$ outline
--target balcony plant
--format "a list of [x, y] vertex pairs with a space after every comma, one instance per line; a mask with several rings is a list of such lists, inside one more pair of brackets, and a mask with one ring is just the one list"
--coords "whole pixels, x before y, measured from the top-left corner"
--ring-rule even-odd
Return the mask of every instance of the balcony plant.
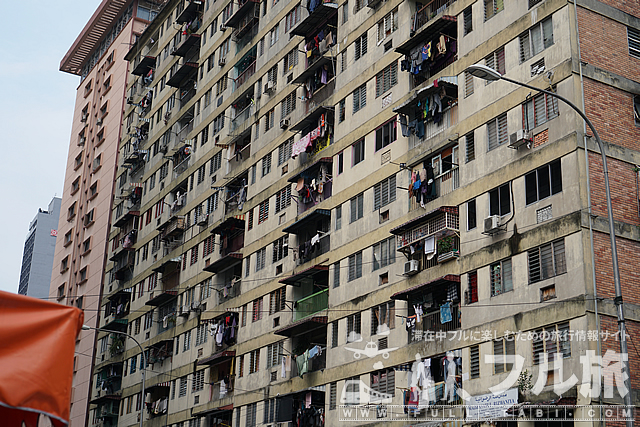
[[455, 236], [447, 236], [437, 241], [438, 262], [443, 262], [455, 258], [459, 257], [459, 250], [455, 248]]

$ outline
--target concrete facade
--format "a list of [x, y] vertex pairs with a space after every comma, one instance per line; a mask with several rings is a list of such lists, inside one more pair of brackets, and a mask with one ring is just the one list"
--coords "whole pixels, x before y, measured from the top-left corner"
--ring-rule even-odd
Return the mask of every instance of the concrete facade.
[[[485, 355], [520, 355], [536, 386], [535, 393], [519, 389], [518, 402], [560, 402], [553, 383], [582, 376], [581, 356], [593, 351], [620, 350], [613, 336], [617, 330], [600, 156], [579, 115], [566, 105], [506, 82], [487, 83], [464, 72], [470, 64], [485, 63], [513, 79], [555, 92], [584, 108], [607, 143], [626, 312], [631, 336], [638, 328], [638, 204], [639, 60], [640, 11], [628, 3], [597, 1], [434, 1], [424, 5], [409, 1], [323, 3], [315, 5], [280, 2], [168, 1], [125, 55], [130, 63], [102, 300], [100, 327], [130, 334], [146, 349], [146, 368], [136, 344], [109, 332], [98, 335], [91, 421], [97, 425], [135, 425], [141, 413], [146, 426], [297, 425], [296, 412], [321, 411], [326, 425], [343, 425], [341, 405], [358, 382], [360, 403], [365, 403], [365, 389], [391, 394], [391, 404], [403, 405], [415, 358], [431, 360], [438, 398], [444, 390], [442, 363], [449, 351], [460, 360], [455, 382], [472, 396], [483, 395], [507, 377], [511, 366], [487, 364]], [[620, 403], [621, 399], [584, 397], [573, 384], [561, 396], [576, 404]], [[318, 347], [322, 348], [303, 376], [287, 359]], [[389, 350], [388, 357], [355, 357], [368, 346]], [[539, 354], [550, 353], [549, 372], [540, 373]], [[638, 378], [632, 368], [632, 397], [637, 405]], [[424, 313], [414, 327], [406, 326], [420, 308]], [[427, 186], [413, 184], [425, 168]], [[555, 337], [546, 341], [526, 338], [547, 333]]]
[[52, 268], [60, 209], [61, 198], [54, 196], [45, 212], [41, 208], [29, 225], [29, 232], [25, 241], [18, 292], [20, 294], [48, 300]]

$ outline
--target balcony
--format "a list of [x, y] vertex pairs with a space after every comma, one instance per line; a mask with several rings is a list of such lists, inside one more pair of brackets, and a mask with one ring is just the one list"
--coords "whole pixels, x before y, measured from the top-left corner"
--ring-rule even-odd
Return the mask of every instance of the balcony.
[[226, 193], [226, 197], [224, 200], [225, 206], [224, 217], [229, 217], [233, 215], [241, 215], [244, 219], [244, 214], [241, 212], [248, 197], [248, 169], [243, 172], [238, 174], [229, 182], [225, 185]]
[[172, 87], [179, 88], [183, 85], [184, 81], [190, 78], [195, 76], [199, 67], [196, 56], [196, 58], [192, 58], [193, 60], [189, 60], [183, 59], [178, 67], [172, 75], [170, 79], [167, 80], [166, 85]]
[[129, 248], [129, 249], [121, 247], [114, 254], [109, 260], [114, 261], [113, 271], [115, 275], [116, 280], [125, 281], [129, 279], [131, 275], [133, 268], [135, 260], [135, 248]]
[[155, 68], [156, 62], [156, 57], [150, 56], [143, 56], [140, 60], [136, 62], [132, 71], [132, 74], [140, 76], [146, 76], [150, 70]]
[[171, 381], [166, 381], [168, 382], [157, 383], [147, 387], [145, 391], [149, 396], [145, 405], [149, 419], [162, 416], [166, 414], [168, 408], [169, 394], [171, 387]]
[[328, 308], [328, 300], [329, 290], [325, 289], [303, 298], [302, 298], [294, 303], [293, 321], [295, 322], [318, 313]]
[[237, 9], [227, 20], [224, 24], [227, 27], [231, 27], [237, 29], [241, 27], [242, 25], [243, 18], [246, 18], [247, 15], [253, 18], [257, 19], [259, 16], [259, 8], [260, 0], [240, 0], [237, 4]]
[[234, 67], [237, 76], [234, 80], [232, 91], [236, 91], [254, 75], [256, 71], [257, 45], [256, 45], [235, 64]]
[[162, 240], [166, 240], [180, 235], [185, 231], [186, 227], [185, 218], [182, 216], [172, 216], [168, 221], [163, 224], [158, 228], [161, 232], [160, 235]]
[[332, 18], [335, 20], [337, 26], [337, 18], [338, 2], [322, 2], [308, 0], [306, 9], [310, 13], [291, 30], [291, 34], [306, 37], [313, 34], [311, 33], [324, 23]]
[[[391, 296], [391, 300], [402, 300], [407, 301], [408, 313], [409, 318], [416, 316], [414, 306], [421, 305], [424, 313], [421, 317], [421, 322], [416, 322], [415, 330], [409, 330], [409, 342], [419, 341], [423, 339], [426, 333], [455, 331], [461, 328], [460, 315], [460, 275], [447, 275], [396, 293]], [[443, 310], [442, 306], [447, 306], [448, 309]]]
[[195, 84], [189, 84], [185, 87], [181, 88], [180, 93], [180, 109], [185, 108], [188, 102], [194, 97], [196, 93], [196, 89]]
[[117, 393], [121, 390], [121, 384], [123, 369], [123, 362], [116, 362], [114, 363], [110, 363], [100, 368], [97, 374], [96, 385], [99, 390], [101, 395], [111, 396]]
[[459, 232], [459, 223], [458, 208], [455, 206], [445, 206], [419, 216], [408, 222], [398, 227], [391, 229], [390, 233], [396, 235], [396, 250], [403, 252], [410, 252], [411, 246], [417, 243], [421, 243], [425, 239], [439, 235]]
[[[194, 32], [191, 32], [186, 35], [182, 36], [183, 40], [171, 53], [172, 55], [181, 57], [185, 57], [191, 48], [195, 47], [199, 49], [201, 39], [201, 35]], [[197, 31], [198, 28], [196, 28], [192, 31]]]
[[198, 18], [200, 13], [202, 9], [202, 5], [204, 4], [204, 0], [186, 0], [186, 4], [184, 9], [179, 13], [176, 19], [176, 23], [182, 24], [194, 21], [194, 19]]
[[306, 165], [303, 169], [293, 175], [288, 181], [296, 184], [295, 190], [297, 191], [299, 197], [297, 214], [300, 215], [316, 206], [318, 204], [332, 196], [332, 182], [328, 177], [332, 171], [332, 157], [326, 157], [320, 158], [310, 164]]

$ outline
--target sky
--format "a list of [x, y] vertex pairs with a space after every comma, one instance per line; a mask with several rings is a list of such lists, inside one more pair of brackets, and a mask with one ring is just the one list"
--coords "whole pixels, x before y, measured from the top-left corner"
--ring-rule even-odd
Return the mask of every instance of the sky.
[[0, 156], [0, 181], [4, 194], [4, 207], [0, 211], [0, 222], [4, 225], [0, 247], [0, 290], [17, 292], [24, 244], [30, 223], [41, 207], [45, 211], [54, 195], [61, 198], [72, 122], [76, 88], [80, 83], [80, 77], [59, 71], [60, 62], [100, 3], [100, 0], [34, 0], [4, 3], [3, 10], [5, 17], [13, 16], [18, 19], [4, 19], [9, 35], [0, 46], [0, 124], [2, 145], [6, 150]]

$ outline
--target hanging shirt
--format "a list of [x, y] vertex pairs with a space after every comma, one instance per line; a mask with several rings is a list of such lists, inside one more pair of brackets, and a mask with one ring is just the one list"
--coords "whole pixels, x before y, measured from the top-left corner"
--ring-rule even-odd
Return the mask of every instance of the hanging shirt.
[[440, 316], [441, 324], [447, 323], [451, 321], [452, 321], [452, 315], [449, 301], [440, 307]]

